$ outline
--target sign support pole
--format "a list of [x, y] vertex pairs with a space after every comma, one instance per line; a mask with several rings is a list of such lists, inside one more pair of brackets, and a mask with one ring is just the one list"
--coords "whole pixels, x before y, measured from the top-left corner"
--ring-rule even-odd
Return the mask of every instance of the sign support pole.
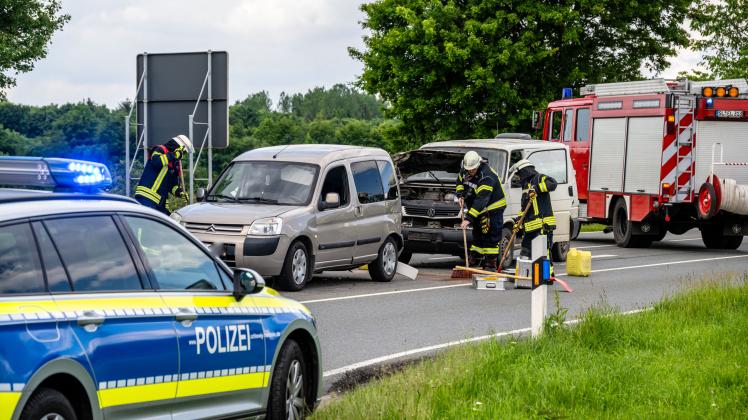
[[207, 54], [208, 58], [208, 72], [207, 76], [208, 90], [207, 104], [208, 122], [208, 164], [208, 187], [212, 186], [212, 170], [213, 172], [212, 163], [212, 125], [212, 56], [212, 52], [210, 49]]

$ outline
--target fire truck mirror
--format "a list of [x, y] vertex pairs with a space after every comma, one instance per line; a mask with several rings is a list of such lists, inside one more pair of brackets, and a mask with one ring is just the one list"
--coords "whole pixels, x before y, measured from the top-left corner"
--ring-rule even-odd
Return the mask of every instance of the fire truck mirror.
[[541, 130], [542, 128], [543, 116], [543, 111], [538, 110], [534, 110], [532, 116], [532, 128], [535, 130]]

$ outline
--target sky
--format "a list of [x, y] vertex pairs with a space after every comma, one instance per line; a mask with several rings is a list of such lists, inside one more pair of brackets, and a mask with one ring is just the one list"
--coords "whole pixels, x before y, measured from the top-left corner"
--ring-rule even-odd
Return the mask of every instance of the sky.
[[[291, 93], [304, 92], [315, 87], [355, 81], [362, 71], [362, 64], [348, 56], [347, 47], [362, 48], [364, 31], [359, 23], [364, 17], [359, 8], [360, 0], [62, 0], [63, 10], [72, 17], [64, 28], [53, 36], [47, 57], [37, 62], [34, 71], [17, 76], [17, 86], [8, 92], [8, 99], [13, 102], [35, 105], [76, 102], [87, 99], [113, 107], [126, 99], [134, 97], [136, 85], [135, 62], [137, 54], [188, 51], [224, 50], [229, 52], [229, 102], [233, 103], [256, 91], [267, 90], [276, 103], [281, 92]], [[681, 50], [661, 77], [674, 78], [679, 71], [693, 69], [700, 59], [697, 53]]]

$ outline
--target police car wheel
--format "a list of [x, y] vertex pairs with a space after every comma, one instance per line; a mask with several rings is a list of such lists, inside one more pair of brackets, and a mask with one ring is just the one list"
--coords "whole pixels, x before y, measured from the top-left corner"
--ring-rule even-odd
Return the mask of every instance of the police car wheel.
[[312, 274], [312, 266], [308, 251], [304, 243], [300, 241], [296, 241], [290, 247], [286, 256], [279, 280], [279, 289], [289, 291], [298, 291], [302, 289], [309, 280]]
[[392, 238], [387, 238], [380, 248], [377, 259], [372, 262], [367, 266], [372, 280], [383, 282], [389, 282], [395, 277], [398, 262], [397, 251], [397, 246]]
[[32, 396], [23, 411], [20, 418], [23, 420], [76, 420], [77, 417], [72, 405], [62, 393], [56, 390], [48, 388], [41, 388]]
[[290, 338], [283, 345], [276, 365], [271, 384], [268, 412], [268, 420], [291, 420], [304, 418], [308, 412], [307, 399], [307, 373], [303, 354], [298, 344]]

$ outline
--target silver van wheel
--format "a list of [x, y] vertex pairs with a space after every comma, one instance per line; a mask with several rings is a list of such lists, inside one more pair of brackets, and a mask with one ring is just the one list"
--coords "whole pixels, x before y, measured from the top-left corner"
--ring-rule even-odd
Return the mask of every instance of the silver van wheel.
[[305, 402], [303, 392], [304, 389], [303, 384], [303, 373], [300, 360], [293, 360], [289, 369], [286, 385], [286, 407], [287, 419], [293, 420], [302, 418], [304, 411], [304, 406]]
[[65, 417], [59, 414], [55, 413], [52, 413], [44, 415], [39, 419], [42, 420], [65, 420]]
[[299, 285], [303, 284], [306, 279], [307, 271], [307, 259], [306, 254], [303, 249], [297, 249], [293, 256], [292, 263], [292, 269], [293, 279], [295, 283]]
[[391, 276], [396, 269], [397, 263], [397, 252], [395, 246], [392, 242], [387, 242], [383, 250], [382, 258], [382, 262], [384, 271], [387, 276]]

